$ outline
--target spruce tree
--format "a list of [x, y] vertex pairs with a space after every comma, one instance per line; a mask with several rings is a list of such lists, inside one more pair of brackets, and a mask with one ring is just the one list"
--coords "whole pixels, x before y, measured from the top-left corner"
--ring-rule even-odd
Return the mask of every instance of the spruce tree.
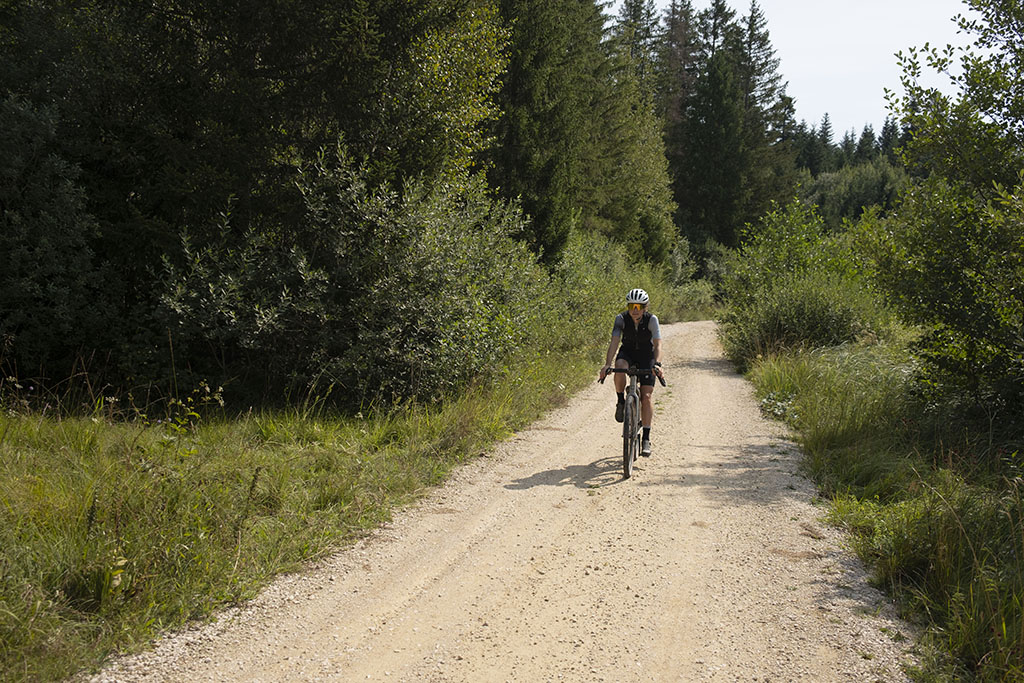
[[743, 222], [755, 222], [769, 207], [772, 201], [784, 201], [795, 184], [795, 152], [789, 138], [793, 128], [793, 101], [785, 95], [785, 84], [778, 70], [780, 61], [775, 55], [767, 27], [767, 20], [756, 0], [752, 0], [748, 14], [740, 22], [741, 31], [737, 64], [737, 74], [743, 97], [744, 111], [744, 134], [748, 157], [744, 178], [747, 200], [742, 212]]
[[680, 211], [680, 222], [690, 242], [702, 245], [709, 239], [728, 246], [736, 246], [740, 218], [747, 199], [744, 178], [748, 158], [743, 128], [744, 112], [741, 92], [737, 84], [731, 56], [726, 50], [719, 50], [710, 56], [706, 71], [699, 78], [687, 119], [686, 130], [689, 142], [684, 154], [679, 175], [675, 179], [675, 195]]
[[830, 147], [833, 143], [833, 131], [830, 116], [827, 112], [823, 115], [820, 125], [817, 129], [817, 133], [819, 140], [825, 145]]
[[827, 112], [823, 115], [820, 125], [817, 129], [817, 137], [822, 153], [822, 162], [818, 172], [829, 172], [837, 169], [837, 161], [838, 153], [833, 142], [833, 131], [830, 116]]
[[900, 143], [901, 133], [900, 128], [896, 120], [891, 117], [887, 117], [884, 123], [878, 139], [878, 146], [880, 153], [884, 155], [891, 163], [896, 163], [896, 151]]
[[878, 154], [878, 147], [876, 137], [872, 126], [868, 123], [864, 128], [857, 142], [853, 157], [855, 163], [864, 163], [872, 160]]
[[857, 141], [853, 128], [844, 133], [843, 137], [839, 145], [838, 151], [839, 167], [849, 166], [853, 164], [857, 148]]
[[657, 9], [654, 0], [623, 0], [614, 29], [615, 38], [624, 44], [638, 80], [645, 92], [652, 93], [654, 89], [654, 64], [656, 60], [658, 25]]
[[690, 0], [673, 0], [664, 16], [664, 28], [660, 35], [657, 53], [656, 76], [655, 109], [664, 122], [665, 153], [673, 189], [672, 194], [679, 211], [675, 221], [681, 225], [690, 210], [681, 201], [686, 190], [688, 157], [690, 140], [688, 113], [695, 91], [698, 75], [700, 52], [697, 19]]
[[[693, 94], [698, 68], [699, 44], [695, 13], [690, 0], [672, 0], [663, 17], [663, 26], [657, 41], [655, 68], [655, 104], [657, 113], [663, 118], [667, 126], [666, 135], [670, 139], [678, 134], [677, 128], [683, 119], [688, 100]], [[676, 140], [675, 144], [682, 144], [681, 140]]]
[[698, 24], [700, 35], [700, 44], [705, 63], [709, 66], [712, 57], [724, 50], [734, 50], [739, 39], [738, 35], [739, 29], [735, 22], [735, 11], [730, 8], [724, 0], [712, 0], [712, 5], [698, 14]]
[[578, 217], [581, 192], [588, 170], [584, 161], [590, 152], [593, 119], [591, 105], [596, 88], [595, 77], [605, 60], [602, 50], [603, 20], [594, 3], [571, 0], [501, 0], [500, 11], [505, 23], [512, 27], [508, 68], [497, 100], [503, 113], [494, 131], [495, 143], [490, 159], [489, 181], [504, 197], [521, 200], [524, 209], [531, 219], [531, 233], [521, 236], [550, 263], [556, 260]]
[[801, 120], [793, 137], [797, 153], [796, 164], [799, 168], [806, 169], [811, 176], [815, 177], [821, 173], [823, 169], [827, 150], [821, 139], [817, 130], [814, 126], [808, 127], [805, 120]]

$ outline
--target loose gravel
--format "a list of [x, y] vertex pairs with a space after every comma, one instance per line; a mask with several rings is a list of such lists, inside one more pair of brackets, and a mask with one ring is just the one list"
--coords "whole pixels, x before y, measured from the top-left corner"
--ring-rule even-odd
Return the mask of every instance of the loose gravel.
[[748, 383], [723, 358], [713, 322], [665, 325], [664, 356], [669, 389], [657, 388], [652, 457], [640, 460], [631, 480], [622, 479], [620, 427], [612, 420], [613, 394], [609, 384], [589, 387], [567, 405], [457, 471], [451, 480], [365, 539], [300, 573], [281, 577], [249, 604], [223, 612], [215, 620], [161, 638], [149, 652], [116, 660], [91, 682], [134, 681], [901, 681], [918, 635], [868, 581], [865, 569], [845, 547], [843, 533], [824, 524], [814, 485], [799, 474], [800, 454], [780, 425], [762, 418]]

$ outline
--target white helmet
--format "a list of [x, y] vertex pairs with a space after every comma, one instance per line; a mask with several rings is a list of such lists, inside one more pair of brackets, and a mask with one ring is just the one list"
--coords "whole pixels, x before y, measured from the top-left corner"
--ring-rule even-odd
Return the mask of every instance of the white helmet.
[[645, 290], [637, 288], [638, 289], [633, 289], [626, 295], [626, 303], [629, 304], [637, 303], [645, 305], [649, 303], [649, 296]]

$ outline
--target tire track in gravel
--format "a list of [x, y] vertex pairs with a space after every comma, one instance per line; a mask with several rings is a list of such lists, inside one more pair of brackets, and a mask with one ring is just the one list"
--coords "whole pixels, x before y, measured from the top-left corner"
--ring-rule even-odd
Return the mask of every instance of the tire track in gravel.
[[914, 633], [867, 582], [862, 566], [842, 547], [842, 535], [818, 521], [825, 509], [814, 505], [815, 487], [798, 474], [799, 453], [779, 425], [762, 419], [748, 383], [723, 359], [713, 322], [664, 325], [663, 357], [670, 387], [655, 389], [654, 456], [640, 460], [630, 481], [621, 479], [621, 428], [612, 420], [613, 396], [607, 384], [588, 387], [565, 406], [457, 471], [451, 480], [369, 537], [301, 573], [279, 578], [253, 602], [226, 612], [215, 621], [163, 638], [151, 652], [116, 661], [92, 681], [743, 681], [890, 681], [903, 679], [901, 662], [910, 660]]

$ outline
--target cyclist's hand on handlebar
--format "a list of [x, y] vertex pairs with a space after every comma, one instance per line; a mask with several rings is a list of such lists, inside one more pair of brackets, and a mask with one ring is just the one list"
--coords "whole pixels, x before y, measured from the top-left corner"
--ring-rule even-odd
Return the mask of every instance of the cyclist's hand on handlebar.
[[655, 375], [663, 386], [667, 385], [666, 384], [663, 371], [660, 365], [656, 365], [652, 368]]
[[611, 369], [610, 366], [604, 365], [601, 369], [599, 373], [599, 382], [602, 383], [610, 372]]

